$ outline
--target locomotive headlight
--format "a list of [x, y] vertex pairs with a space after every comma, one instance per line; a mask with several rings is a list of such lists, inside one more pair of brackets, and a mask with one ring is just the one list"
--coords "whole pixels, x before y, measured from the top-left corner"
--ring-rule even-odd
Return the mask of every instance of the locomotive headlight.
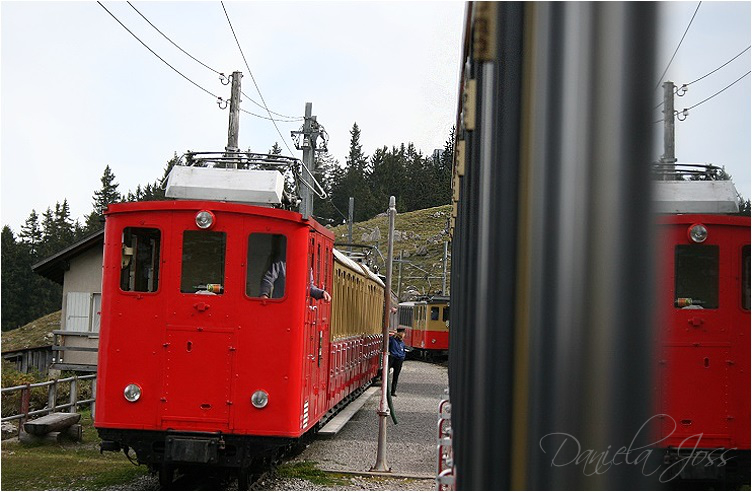
[[124, 390], [124, 397], [130, 402], [135, 402], [140, 399], [141, 395], [141, 388], [136, 384], [131, 383], [126, 386]]
[[261, 409], [265, 407], [268, 403], [269, 398], [267, 393], [262, 390], [256, 390], [251, 397], [251, 402], [254, 407]]
[[689, 237], [693, 242], [698, 243], [702, 243], [707, 239], [708, 233], [707, 229], [704, 225], [700, 224], [696, 224], [691, 226], [688, 233]]
[[207, 229], [211, 228], [215, 221], [215, 217], [213, 213], [206, 210], [202, 210], [196, 214], [195, 221], [197, 226], [202, 229]]

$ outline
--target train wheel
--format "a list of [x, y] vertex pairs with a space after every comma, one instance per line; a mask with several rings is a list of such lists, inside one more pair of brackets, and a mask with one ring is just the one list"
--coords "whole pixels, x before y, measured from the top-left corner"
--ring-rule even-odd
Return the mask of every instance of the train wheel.
[[158, 477], [161, 490], [170, 490], [173, 482], [175, 469], [172, 465], [163, 463], [159, 468]]
[[250, 468], [241, 466], [238, 470], [238, 490], [244, 491], [249, 489], [250, 483]]

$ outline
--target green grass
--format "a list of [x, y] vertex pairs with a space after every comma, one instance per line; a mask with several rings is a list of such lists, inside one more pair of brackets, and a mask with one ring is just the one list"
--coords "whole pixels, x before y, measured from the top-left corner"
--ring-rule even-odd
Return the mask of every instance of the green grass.
[[328, 486], [328, 487], [349, 485], [349, 481], [341, 474], [325, 472], [317, 468], [316, 463], [309, 461], [302, 461], [304, 462], [286, 463], [277, 468], [276, 475], [282, 478], [293, 478], [306, 480], [317, 486]]
[[2, 464], [1, 473], [3, 490], [108, 490], [114, 485], [126, 483], [148, 473], [146, 466], [137, 467], [130, 463], [122, 453], [111, 453], [100, 454], [98, 446], [99, 441], [89, 411], [83, 411], [81, 423], [84, 429], [82, 442], [78, 443], [25, 445], [18, 442], [3, 441], [2, 446]]
[[[398, 260], [400, 251], [404, 252], [407, 263], [403, 264], [401, 289], [403, 295], [408, 287], [413, 286], [420, 294], [435, 294], [441, 290], [443, 280], [436, 278], [426, 279], [424, 270], [430, 272], [430, 277], [442, 277], [443, 242], [449, 238], [443, 231], [447, 226], [447, 221], [451, 215], [451, 206], [447, 205], [416, 211], [397, 214], [395, 221], [395, 230], [409, 233], [409, 238], [395, 240], [394, 249], [394, 257]], [[387, 217], [384, 216], [353, 224], [353, 243], [377, 245], [383, 256], [387, 255], [388, 226]], [[332, 229], [336, 243], [347, 243], [347, 225], [341, 225]], [[378, 226], [381, 238], [378, 242], [362, 241], [363, 233], [371, 233]], [[396, 293], [398, 280], [398, 264], [394, 262], [392, 288]], [[376, 255], [381, 274], [385, 273], [384, 262]], [[426, 249], [426, 255], [415, 255], [416, 251], [424, 245]], [[451, 269], [451, 258], [447, 268], [447, 283], [449, 288], [449, 273]]]

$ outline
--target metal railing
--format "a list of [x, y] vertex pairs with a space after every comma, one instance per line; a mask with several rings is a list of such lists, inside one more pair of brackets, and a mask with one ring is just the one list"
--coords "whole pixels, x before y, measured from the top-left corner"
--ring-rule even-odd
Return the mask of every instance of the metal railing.
[[442, 491], [455, 490], [453, 452], [452, 447], [451, 404], [449, 399], [444, 399], [440, 402], [438, 415], [437, 462], [436, 490]]
[[[21, 424], [30, 418], [68, 409], [75, 413], [79, 406], [90, 405], [92, 416], [94, 416], [96, 391], [96, 374], [76, 376], [36, 383], [31, 383], [0, 389], [0, 393], [4, 396], [17, 392], [21, 392], [18, 414], [0, 418], [0, 422], [19, 420]], [[47, 404], [43, 409], [30, 410], [32, 388], [48, 387]], [[91, 398], [79, 400], [79, 382], [91, 379]], [[58, 384], [70, 382], [69, 397], [67, 403], [58, 403]]]

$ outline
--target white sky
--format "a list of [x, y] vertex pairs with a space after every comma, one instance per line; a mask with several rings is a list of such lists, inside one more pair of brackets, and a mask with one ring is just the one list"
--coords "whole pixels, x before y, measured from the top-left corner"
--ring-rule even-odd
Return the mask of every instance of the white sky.
[[[1, 2], [0, 7], [0, 139], [1, 221], [17, 232], [33, 207], [39, 213], [67, 197], [74, 219], [87, 215], [105, 165], [111, 165], [123, 193], [159, 178], [168, 159], [187, 150], [223, 150], [227, 139], [227, 111], [219, 110], [214, 99], [179, 76], [136, 41], [95, 2]], [[380, 146], [412, 141], [425, 154], [442, 147], [455, 118], [464, 3], [452, 2], [229, 2], [225, 4], [254, 76], [269, 107], [279, 113], [302, 116], [307, 100], [331, 137], [329, 151], [344, 164], [353, 121], [359, 124], [364, 153], [370, 155]], [[687, 121], [676, 124], [676, 154], [681, 162], [710, 162], [727, 167], [743, 195], [750, 197], [750, 76], [692, 111]], [[135, 6], [178, 45], [206, 64], [222, 72], [243, 71], [243, 92], [259, 101], [219, 2], [134, 2]], [[710, 72], [750, 45], [750, 3], [704, 2], [666, 77], [681, 85]], [[220, 85], [217, 75], [185, 56], [154, 31], [126, 2], [104, 4], [143, 41], [184, 74], [213, 93], [229, 98], [229, 86]], [[685, 98], [676, 98], [677, 109], [693, 105], [729, 84], [750, 69], [749, 51], [723, 69], [692, 86]], [[664, 69], [695, 9], [696, 2], [665, 3], [659, 69]], [[241, 113], [239, 147], [266, 153], [280, 139], [270, 122]], [[278, 123], [291, 148], [289, 132], [299, 128], [299, 123]], [[261, 115], [264, 111], [246, 100], [241, 107]], [[662, 100], [660, 88], [655, 93], [656, 105]]]

